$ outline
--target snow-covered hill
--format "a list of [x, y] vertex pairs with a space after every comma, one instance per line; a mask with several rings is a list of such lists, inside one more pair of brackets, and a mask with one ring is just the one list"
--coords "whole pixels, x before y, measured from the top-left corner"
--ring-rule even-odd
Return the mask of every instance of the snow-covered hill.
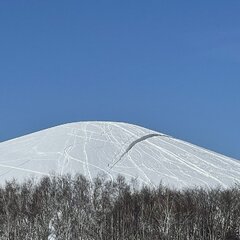
[[232, 159], [227, 157], [166, 135], [134, 125], [124, 123], [110, 122], [80, 122], [62, 125], [31, 134], [12, 140], [0, 143], [0, 182], [14, 178], [21, 180], [29, 176], [40, 176], [53, 173], [63, 174], [68, 173], [81, 173], [91, 179], [101, 172], [105, 173], [109, 178], [113, 178], [120, 173], [128, 179], [137, 178], [141, 183], [158, 185], [162, 180], [162, 183], [169, 186], [178, 188], [192, 186], [209, 186], [211, 187], [219, 185], [227, 187], [240, 182], [240, 161]]

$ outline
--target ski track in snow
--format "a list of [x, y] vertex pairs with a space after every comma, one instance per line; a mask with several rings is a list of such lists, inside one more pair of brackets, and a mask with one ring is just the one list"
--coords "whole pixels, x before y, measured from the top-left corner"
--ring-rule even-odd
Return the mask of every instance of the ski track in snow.
[[[142, 137], [134, 141], [129, 146], [126, 151], [122, 154], [120, 158], [113, 166], [117, 163], [123, 158], [125, 154], [131, 150], [134, 145], [142, 141], [142, 139], [149, 143], [149, 144], [153, 145], [157, 148], [161, 150], [160, 151], [165, 153], [177, 159], [187, 167], [197, 172], [213, 179], [221, 185], [221, 186], [226, 187], [228, 187], [223, 182], [210, 174], [204, 170], [195, 165], [190, 162], [186, 162], [184, 159], [169, 151], [153, 143], [148, 141], [147, 139], [148, 134], [146, 137]], [[120, 128], [125, 131], [136, 136], [137, 135], [133, 133], [126, 129], [115, 124], [114, 124], [115, 126]], [[152, 135], [155, 136], [166, 136], [167, 138], [167, 135], [156, 134], [150, 134], [150, 138]], [[208, 183], [204, 181], [205, 184], [208, 185]], [[202, 179], [201, 181], [203, 181]]]
[[19, 170], [32, 173], [43, 175], [51, 175], [46, 173], [41, 172], [28, 169], [17, 167], [12, 166], [8, 165], [0, 164], [0, 167], [12, 169], [17, 170]]
[[87, 143], [91, 141], [91, 134], [88, 138], [87, 128], [88, 124], [86, 124], [85, 129], [86, 139], [84, 143], [84, 151], [86, 166], [88, 176], [91, 181], [92, 181], [92, 177], [89, 169], [89, 162], [88, 155], [86, 149], [86, 147]]
[[158, 135], [158, 137], [162, 136], [160, 137], [164, 136], [160, 134], [149, 134], [145, 135], [131, 142], [127, 148], [117, 161], [110, 167], [113, 168], [115, 164], [116, 165], [119, 161], [121, 161], [122, 158], [137, 144], [150, 138], [157, 137]]
[[[200, 158], [198, 155], [191, 153], [190, 153], [184, 149], [176, 145], [173, 145], [172, 143], [165, 141], [162, 139], [160, 139], [160, 141], [165, 142], [165, 143], [170, 145], [186, 153], [187, 153], [187, 154], [189, 157], [192, 156], [196, 159], [197, 159], [203, 163], [205, 163], [207, 165], [211, 166], [217, 171], [218, 171], [218, 173], [224, 176], [225, 176], [223, 173], [219, 172], [220, 171], [224, 171], [226, 169], [217, 166], [217, 165], [212, 164], [209, 158], [209, 161], [204, 160], [204, 158]], [[234, 179], [232, 176], [227, 176], [228, 177]], [[238, 174], [240, 173], [238, 172], [237, 172]]]

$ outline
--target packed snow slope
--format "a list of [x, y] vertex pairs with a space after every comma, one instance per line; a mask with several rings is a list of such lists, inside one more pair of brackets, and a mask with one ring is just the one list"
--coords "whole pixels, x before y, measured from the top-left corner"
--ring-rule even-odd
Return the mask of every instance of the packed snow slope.
[[112, 122], [79, 122], [62, 125], [41, 131], [8, 141], [0, 143], [0, 183], [4, 183], [7, 180], [14, 178], [21, 180], [31, 176], [40, 176], [55, 173], [60, 174], [73, 173], [71, 174], [79, 173], [84, 174], [87, 178], [92, 179], [100, 173], [104, 173], [109, 179], [113, 179], [119, 174], [124, 175], [127, 179], [136, 178], [142, 183], [150, 185], [157, 185], [161, 182], [165, 185], [176, 188], [199, 186], [204, 186], [211, 187], [218, 186], [227, 187], [240, 182], [240, 161], [227, 157], [169, 136], [134, 125], [124, 123]]

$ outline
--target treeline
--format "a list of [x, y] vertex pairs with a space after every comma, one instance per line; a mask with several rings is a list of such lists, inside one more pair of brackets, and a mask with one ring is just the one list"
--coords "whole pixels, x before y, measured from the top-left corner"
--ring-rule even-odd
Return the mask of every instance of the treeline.
[[104, 240], [135, 240], [139, 239], [160, 240], [239, 240], [240, 226], [240, 186], [226, 190], [216, 189], [209, 190], [201, 189], [172, 190], [161, 185], [157, 188], [138, 187], [136, 182], [127, 184], [124, 178], [120, 176], [113, 182], [107, 180], [103, 177], [98, 177], [92, 183], [81, 175], [74, 176], [46, 177], [36, 182], [32, 180], [19, 184], [14, 181], [8, 182], [0, 188], [0, 239], [19, 240]]

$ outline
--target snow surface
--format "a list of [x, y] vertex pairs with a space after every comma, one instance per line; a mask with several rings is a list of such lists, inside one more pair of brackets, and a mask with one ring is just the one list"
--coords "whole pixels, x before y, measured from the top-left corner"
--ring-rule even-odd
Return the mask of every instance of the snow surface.
[[21, 180], [31, 176], [39, 176], [53, 174], [79, 173], [83, 174], [90, 179], [96, 177], [98, 173], [105, 173], [111, 180], [119, 174], [124, 176], [129, 180], [132, 178], [137, 178], [139, 182], [149, 185], [157, 185], [161, 182], [165, 185], [176, 188], [199, 186], [203, 186], [212, 187], [217, 186], [228, 187], [236, 183], [240, 183], [240, 161], [236, 160], [160, 133], [141, 127], [125, 123], [113, 122], [79, 122], [62, 125], [31, 134], [12, 140], [0, 143], [0, 183], [4, 183], [7, 180], [14, 178]]

